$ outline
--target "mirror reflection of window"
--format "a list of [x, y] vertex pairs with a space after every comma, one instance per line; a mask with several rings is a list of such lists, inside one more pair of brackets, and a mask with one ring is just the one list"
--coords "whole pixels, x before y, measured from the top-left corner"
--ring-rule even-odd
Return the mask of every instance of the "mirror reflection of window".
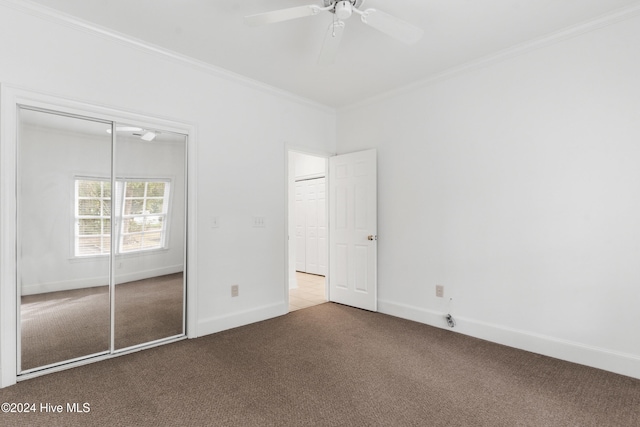
[[121, 183], [124, 187], [124, 203], [122, 203], [122, 211], [118, 213], [122, 218], [121, 238], [119, 244], [119, 253], [131, 252], [165, 248], [167, 225], [169, 221], [168, 215], [169, 197], [171, 185], [169, 181], [125, 181]]
[[84, 256], [104, 255], [109, 254], [111, 242], [111, 183], [108, 179], [92, 178], [75, 178], [75, 224], [74, 255], [79, 257]]
[[[167, 240], [167, 225], [170, 221], [169, 214], [171, 180], [154, 179], [147, 181], [117, 179], [116, 183], [117, 193], [119, 199], [114, 214], [117, 224], [120, 224], [118, 244], [115, 253], [128, 253], [165, 248]], [[111, 237], [111, 181], [97, 177], [76, 177], [75, 182], [75, 226], [74, 238], [75, 256], [79, 257], [109, 254]]]

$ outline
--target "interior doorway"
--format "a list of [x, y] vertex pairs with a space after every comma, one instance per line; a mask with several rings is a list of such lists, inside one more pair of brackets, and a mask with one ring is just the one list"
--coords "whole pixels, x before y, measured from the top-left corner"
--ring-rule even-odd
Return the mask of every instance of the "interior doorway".
[[[377, 151], [373, 149], [326, 157], [291, 151], [287, 152], [288, 172], [288, 265], [287, 270], [288, 280], [287, 304], [292, 312], [291, 301], [295, 302], [301, 292], [299, 288], [299, 273], [310, 273], [303, 270], [325, 266], [325, 270], [315, 274], [324, 277], [324, 301], [297, 301], [306, 307], [329, 301], [377, 312]], [[305, 195], [303, 182], [324, 177], [324, 184], [311, 191], [311, 195]], [[313, 206], [310, 221], [307, 209], [296, 211], [296, 203], [300, 206], [307, 204]], [[304, 262], [296, 260], [303, 242], [305, 242]], [[317, 253], [310, 253], [307, 243], [307, 234], [312, 236], [310, 245]], [[326, 248], [317, 245], [322, 239], [327, 243]], [[296, 221], [302, 217], [304, 222]]]
[[329, 299], [326, 276], [328, 272], [328, 231], [327, 208], [327, 158], [289, 150], [288, 157], [288, 209], [289, 261], [288, 274], [289, 312], [324, 303]]

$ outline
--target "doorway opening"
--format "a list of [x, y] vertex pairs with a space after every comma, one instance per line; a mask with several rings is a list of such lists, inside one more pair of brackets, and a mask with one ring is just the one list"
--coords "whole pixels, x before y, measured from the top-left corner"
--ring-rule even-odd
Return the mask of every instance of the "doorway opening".
[[288, 209], [289, 261], [288, 274], [289, 312], [328, 302], [329, 297], [326, 277], [328, 273], [328, 230], [327, 207], [327, 158], [294, 151], [288, 151]]

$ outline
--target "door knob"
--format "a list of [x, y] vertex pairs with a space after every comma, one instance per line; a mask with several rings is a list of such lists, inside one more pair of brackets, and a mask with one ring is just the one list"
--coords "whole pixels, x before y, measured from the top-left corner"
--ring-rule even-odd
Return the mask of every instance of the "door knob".
[[366, 238], [371, 241], [376, 240], [377, 240], [377, 236], [375, 235], [370, 235]]

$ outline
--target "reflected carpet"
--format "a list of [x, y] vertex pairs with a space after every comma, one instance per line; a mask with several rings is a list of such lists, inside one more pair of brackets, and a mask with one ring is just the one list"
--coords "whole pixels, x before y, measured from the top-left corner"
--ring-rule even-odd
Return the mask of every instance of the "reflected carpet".
[[[110, 344], [110, 305], [107, 285], [98, 287], [23, 296], [21, 303], [22, 369], [25, 370], [101, 352], [108, 351]], [[182, 334], [182, 315], [183, 307], [182, 272], [117, 285], [115, 292], [115, 348], [119, 349], [175, 335]]]

